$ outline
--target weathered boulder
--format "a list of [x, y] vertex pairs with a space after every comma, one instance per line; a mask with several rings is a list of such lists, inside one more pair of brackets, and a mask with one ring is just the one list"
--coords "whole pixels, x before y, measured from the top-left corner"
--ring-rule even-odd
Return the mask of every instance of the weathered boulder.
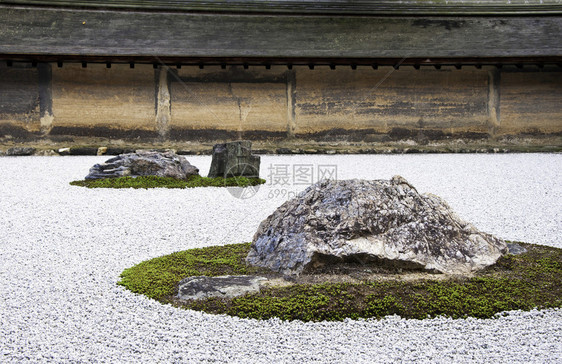
[[396, 176], [389, 180], [364, 180], [322, 181], [308, 188], [293, 199], [286, 202], [261, 223], [254, 237], [247, 259], [248, 264], [264, 267], [288, 275], [297, 275], [304, 271], [311, 271], [326, 264], [354, 261], [453, 274], [467, 274], [495, 263], [497, 259], [509, 250], [503, 240], [479, 231], [472, 225], [460, 219], [441, 198], [430, 194], [421, 195], [402, 177]]
[[212, 178], [219, 177], [235, 177], [239, 176], [252, 177], [259, 177], [260, 157], [251, 154], [251, 141], [236, 141], [227, 143], [219, 144], [214, 145], [213, 150], [211, 167], [208, 176]]
[[194, 175], [198, 175], [199, 169], [189, 163], [185, 157], [177, 155], [171, 151], [161, 152], [140, 150], [134, 153], [121, 154], [108, 160], [101, 164], [95, 164], [90, 170], [85, 179], [92, 179], [111, 178], [128, 176], [133, 177], [153, 175], [163, 177], [172, 177], [178, 179], [186, 179], [190, 176]]
[[185, 300], [192, 299], [202, 299], [212, 297], [220, 297], [224, 298], [240, 296], [249, 293], [259, 292], [262, 283], [268, 278], [255, 276], [219, 276], [215, 277], [197, 276], [184, 278], [179, 284], [177, 298]]

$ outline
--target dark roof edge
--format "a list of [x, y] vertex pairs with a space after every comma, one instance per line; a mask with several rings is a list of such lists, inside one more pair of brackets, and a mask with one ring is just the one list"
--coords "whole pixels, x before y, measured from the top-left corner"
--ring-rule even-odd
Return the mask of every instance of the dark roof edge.
[[557, 15], [562, 14], [562, 0], [436, 0], [432, 1], [422, 0], [380, 0], [376, 1], [318, 0], [275, 0], [271, 1], [259, 0], [194, 0], [190, 1], [182, 0], [111, 0], [107, 1], [29, 0], [0, 0], [0, 4], [15, 5], [102, 9], [119, 10], [150, 11], [208, 12], [231, 13], [257, 13], [317, 15], [438, 15], [446, 16], [453, 15]]
[[0, 54], [0, 63], [5, 61], [12, 62], [75, 63], [80, 62], [85, 63], [150, 64], [173, 66], [181, 65], [190, 66], [221, 66], [225, 65], [252, 66], [276, 66], [280, 65], [299, 66], [345, 66], [349, 65], [356, 66], [433, 66], [437, 65], [452, 66], [489, 66], [514, 65], [542, 65], [546, 64], [562, 66], [562, 56], [481, 57], [436, 57], [426, 58], [414, 57], [410, 58], [382, 57], [255, 57], [196, 57], [142, 56], [104, 55], [93, 56], [53, 54]]

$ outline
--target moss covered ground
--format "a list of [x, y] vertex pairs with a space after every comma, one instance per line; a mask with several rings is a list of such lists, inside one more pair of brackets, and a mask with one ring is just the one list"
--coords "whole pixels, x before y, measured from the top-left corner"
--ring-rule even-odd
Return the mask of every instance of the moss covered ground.
[[265, 179], [255, 178], [239, 177], [223, 178], [219, 177], [215, 178], [211, 178], [198, 176], [192, 176], [186, 180], [182, 180], [168, 177], [150, 176], [142, 176], [138, 177], [124, 177], [89, 180], [83, 180], [70, 182], [71, 185], [92, 188], [133, 188], [137, 189], [142, 188], [183, 188], [206, 187], [242, 187], [253, 186], [265, 183]]
[[251, 244], [246, 243], [187, 250], [148, 260], [123, 271], [119, 284], [136, 293], [142, 294], [164, 303], [169, 303], [184, 308], [219, 314], [226, 314], [245, 318], [266, 319], [276, 317], [286, 320], [319, 321], [326, 320], [343, 320], [347, 318], [378, 318], [395, 314], [405, 318], [423, 319], [428, 317], [445, 316], [456, 318], [474, 317], [481, 318], [491, 318], [504, 311], [562, 307], [562, 249], [530, 244], [520, 243], [528, 252], [518, 255], [507, 255], [499, 259], [496, 264], [469, 278], [454, 278], [447, 280], [435, 280], [425, 279], [410, 281], [397, 279], [349, 283], [296, 284], [284, 287], [263, 287], [260, 292], [229, 299], [218, 298], [190, 301], [179, 301], [174, 298], [179, 281], [188, 276], [204, 275], [208, 276], [257, 274], [266, 275], [272, 273], [264, 269], [247, 266], [244, 261]]

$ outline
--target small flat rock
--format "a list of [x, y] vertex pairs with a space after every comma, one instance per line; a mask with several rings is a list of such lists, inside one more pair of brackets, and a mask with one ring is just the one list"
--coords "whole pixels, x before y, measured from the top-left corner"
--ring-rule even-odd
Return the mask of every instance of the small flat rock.
[[249, 293], [259, 292], [261, 285], [268, 279], [264, 277], [254, 276], [220, 276], [214, 277], [198, 276], [188, 277], [180, 281], [177, 298], [184, 300], [188, 300], [203, 299], [213, 297], [229, 298], [243, 295]]
[[507, 243], [508, 251], [509, 254], [516, 255], [522, 254], [528, 251], [527, 250], [527, 249], [520, 245], [515, 243]]

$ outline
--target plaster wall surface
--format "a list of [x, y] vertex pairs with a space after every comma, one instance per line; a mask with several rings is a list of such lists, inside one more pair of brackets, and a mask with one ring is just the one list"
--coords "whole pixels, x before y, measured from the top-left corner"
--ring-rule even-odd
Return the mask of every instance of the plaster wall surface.
[[296, 134], [312, 133], [333, 128], [354, 129], [373, 129], [377, 132], [387, 132], [394, 127], [416, 128], [420, 126], [448, 130], [484, 130], [488, 119], [487, 106], [487, 95], [488, 89], [486, 72], [480, 71], [464, 70], [460, 71], [449, 68], [440, 70], [428, 69], [416, 70], [410, 67], [396, 70], [391, 67], [382, 67], [375, 71], [366, 67], [360, 67], [356, 70], [345, 68], [333, 70], [327, 67], [313, 70], [301, 69], [297, 70], [296, 101]]
[[[354, 134], [357, 140], [370, 141], [365, 136], [393, 133], [396, 129], [409, 130], [402, 137], [410, 138], [420, 131], [428, 132], [427, 136], [464, 135], [497, 135], [535, 133], [556, 134], [562, 132], [562, 71], [553, 67], [502, 68], [443, 67], [439, 70], [422, 66], [420, 70], [409, 67], [381, 67], [376, 70], [361, 65], [356, 68], [319, 66], [313, 68], [297, 66], [290, 70], [283, 66], [262, 67], [220, 66], [169, 68], [138, 64], [133, 69], [127, 64], [114, 64], [108, 69], [105, 64], [88, 63], [86, 68], [78, 63], [64, 64], [62, 68], [52, 63], [34, 66], [23, 64], [0, 67], [0, 125], [14, 125], [36, 136], [62, 135], [100, 136], [114, 138], [132, 138], [136, 135], [163, 140], [217, 140], [243, 137], [256, 140], [281, 139], [296, 137], [314, 140], [325, 135]], [[0, 137], [10, 134], [5, 127], [0, 132]]]
[[[263, 71], [259, 70], [249, 70], [245, 72], [248, 76], [221, 80], [221, 75], [226, 75], [228, 71], [224, 71], [218, 67], [207, 67], [203, 70], [183, 68], [176, 71], [177, 73], [171, 76], [171, 128], [188, 129], [214, 129], [234, 131], [259, 131], [282, 132], [287, 130], [287, 97], [286, 93], [287, 85], [282, 76], [285, 70], [275, 69]], [[278, 79], [266, 76], [281, 74]]]
[[30, 63], [24, 64], [15, 64], [10, 68], [4, 64], [0, 66], [0, 123], [9, 123], [34, 131], [39, 129], [40, 107], [38, 77], [38, 72], [37, 68], [32, 68]]
[[79, 64], [68, 64], [60, 68], [54, 65], [52, 69], [52, 87], [53, 127], [104, 127], [120, 129], [137, 129], [156, 130], [155, 107], [155, 76], [152, 66], [146, 65], [136, 65], [133, 70], [127, 65], [113, 65], [108, 69], [105, 64], [88, 64], [85, 69]]
[[502, 72], [500, 84], [500, 110], [501, 120], [498, 132], [511, 134], [525, 132], [554, 133], [562, 131], [562, 72]]

